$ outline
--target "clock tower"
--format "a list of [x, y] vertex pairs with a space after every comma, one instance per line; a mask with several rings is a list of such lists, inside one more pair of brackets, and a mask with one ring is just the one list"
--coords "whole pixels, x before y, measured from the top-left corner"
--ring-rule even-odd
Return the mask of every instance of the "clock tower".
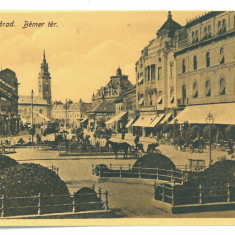
[[41, 70], [39, 74], [38, 81], [38, 91], [39, 97], [40, 97], [46, 100], [49, 105], [51, 105], [51, 79], [50, 74], [48, 70], [48, 63], [46, 62], [45, 49], [43, 52], [43, 62], [41, 64]]

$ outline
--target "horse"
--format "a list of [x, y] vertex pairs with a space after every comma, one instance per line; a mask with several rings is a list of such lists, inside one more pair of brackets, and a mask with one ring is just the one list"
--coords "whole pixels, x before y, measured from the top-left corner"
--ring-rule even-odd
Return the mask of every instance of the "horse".
[[107, 140], [105, 147], [108, 147], [110, 145], [112, 148], [115, 154], [116, 160], [117, 158], [117, 152], [121, 150], [124, 150], [124, 158], [127, 158], [128, 149], [131, 150], [131, 146], [128, 143], [124, 142], [119, 143], [115, 142], [113, 142], [109, 140], [108, 142]]
[[159, 146], [159, 143], [150, 143], [152, 144], [148, 144], [147, 152], [151, 152], [152, 153], [155, 149], [155, 148]]

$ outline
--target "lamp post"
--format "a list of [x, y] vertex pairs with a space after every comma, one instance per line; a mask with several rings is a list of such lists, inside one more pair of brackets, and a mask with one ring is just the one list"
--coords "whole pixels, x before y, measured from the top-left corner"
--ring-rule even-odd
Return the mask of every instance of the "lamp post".
[[66, 97], [65, 104], [65, 129], [67, 132], [67, 99]]
[[33, 100], [34, 92], [32, 89], [31, 94], [31, 128], [32, 142], [32, 146], [34, 141], [33, 140], [34, 131], [33, 124], [34, 126], [33, 119]]
[[209, 125], [209, 166], [210, 166], [212, 162], [211, 145], [211, 125], [213, 124], [214, 120], [214, 119], [213, 115], [209, 112], [208, 117], [207, 115], [206, 121]]

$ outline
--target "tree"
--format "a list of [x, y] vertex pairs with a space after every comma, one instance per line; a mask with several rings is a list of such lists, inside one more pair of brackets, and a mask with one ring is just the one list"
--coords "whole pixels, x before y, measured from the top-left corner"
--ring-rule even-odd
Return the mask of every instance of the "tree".
[[203, 130], [203, 136], [205, 139], [209, 139], [209, 130], [211, 127], [211, 140], [214, 141], [216, 140], [217, 127], [214, 125], [206, 125], [204, 129]]
[[229, 139], [235, 140], [235, 125], [230, 125], [228, 126], [227, 126], [225, 130], [226, 138]]

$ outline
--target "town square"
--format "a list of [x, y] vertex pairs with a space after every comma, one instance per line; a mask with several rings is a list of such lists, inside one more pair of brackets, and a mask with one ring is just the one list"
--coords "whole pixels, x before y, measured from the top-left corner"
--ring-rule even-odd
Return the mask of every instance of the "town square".
[[[0, 218], [37, 219], [129, 218], [234, 218], [235, 202], [235, 155], [234, 151], [235, 133], [235, 60], [234, 53], [235, 11], [188, 12], [184, 17], [182, 12], [160, 11], [162, 12], [122, 12], [119, 23], [115, 20], [119, 17], [118, 12], [92, 12], [54, 13], [56, 19], [52, 21], [47, 13], [25, 13], [29, 20], [35, 15], [35, 22], [51, 22], [46, 29], [42, 23], [17, 29], [19, 34], [15, 36], [9, 31], [4, 31], [2, 49], [5, 61], [1, 67], [0, 79]], [[10, 43], [20, 45], [13, 48], [16, 52], [16, 56], [7, 59]], [[14, 14], [15, 24], [24, 22], [18, 14]], [[153, 23], [156, 19], [158, 28]], [[11, 19], [7, 17], [3, 22]]]

